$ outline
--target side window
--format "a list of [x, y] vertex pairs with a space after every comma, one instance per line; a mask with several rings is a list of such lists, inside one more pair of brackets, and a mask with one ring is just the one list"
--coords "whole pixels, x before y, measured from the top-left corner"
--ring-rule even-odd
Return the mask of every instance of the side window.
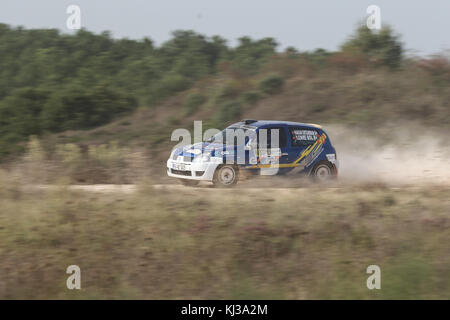
[[[267, 148], [272, 148], [272, 143], [271, 139], [272, 135], [272, 130], [277, 130], [278, 132], [279, 141], [278, 142], [278, 146], [279, 148], [283, 148], [286, 147], [286, 131], [284, 127], [273, 127], [269, 128], [262, 128], [267, 130]], [[258, 133], [258, 145], [259, 147], [259, 142], [260, 136]], [[275, 143], [273, 143], [274, 145], [275, 147]]]
[[301, 147], [310, 145], [315, 143], [319, 137], [319, 133], [315, 130], [307, 128], [295, 127], [290, 127], [289, 130], [291, 138], [291, 145], [294, 147]]

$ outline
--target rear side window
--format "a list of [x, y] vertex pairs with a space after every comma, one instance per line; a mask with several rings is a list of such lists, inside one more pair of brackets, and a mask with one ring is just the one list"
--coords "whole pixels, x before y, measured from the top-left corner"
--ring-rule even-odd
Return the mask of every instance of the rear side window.
[[[286, 147], [286, 132], [284, 127], [272, 127], [270, 128], [261, 128], [266, 130], [267, 132], [267, 148], [271, 148], [277, 146], [277, 144], [276, 143], [271, 141], [272, 131], [278, 131], [278, 138], [279, 136], [278, 147], [282, 148]], [[260, 136], [258, 133], [258, 146], [259, 144]], [[274, 133], [274, 136], [276, 136], [276, 133]]]
[[316, 130], [308, 128], [294, 127], [290, 127], [292, 128], [289, 128], [291, 139], [291, 145], [294, 147], [298, 147], [307, 146], [315, 143], [319, 137], [319, 133]]

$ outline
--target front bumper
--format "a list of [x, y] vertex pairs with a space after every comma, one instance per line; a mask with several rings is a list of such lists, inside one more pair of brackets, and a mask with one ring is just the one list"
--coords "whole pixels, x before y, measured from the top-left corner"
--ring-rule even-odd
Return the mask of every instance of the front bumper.
[[184, 179], [197, 180], [212, 181], [214, 176], [214, 172], [219, 164], [211, 162], [200, 162], [196, 163], [192, 162], [185, 162], [169, 159], [167, 161], [167, 172], [168, 176], [176, 178]]

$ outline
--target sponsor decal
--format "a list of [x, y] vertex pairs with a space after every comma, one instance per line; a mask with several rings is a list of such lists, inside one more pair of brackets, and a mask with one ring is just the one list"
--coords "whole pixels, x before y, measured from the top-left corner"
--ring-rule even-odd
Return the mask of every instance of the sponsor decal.
[[[286, 164], [259, 164], [251, 166], [251, 168], [265, 168], [272, 167], [285, 168], [301, 166], [303, 167], [307, 166], [313, 162], [320, 154], [323, 150], [323, 146], [326, 140], [326, 136], [323, 132], [320, 136], [314, 131], [312, 131], [316, 135], [316, 139], [315, 143], [307, 147], [294, 162]], [[309, 131], [311, 130], [296, 130], [299, 131]]]
[[315, 150], [312, 152], [302, 160], [300, 164], [304, 164], [306, 168], [307, 167], [313, 163], [323, 150], [323, 148], [321, 145], [320, 148]]
[[[309, 156], [311, 152], [315, 155], [316, 153], [318, 156], [323, 149], [323, 143], [324, 145], [326, 139], [326, 135], [324, 133], [318, 137], [315, 143], [306, 148], [301, 154], [299, 158], [293, 163], [298, 164], [301, 160], [303, 165], [309, 162], [303, 162], [302, 160], [308, 156]], [[314, 160], [315, 158], [311, 159]]]
[[273, 148], [263, 149], [261, 148], [257, 150], [258, 157], [256, 161], [262, 164], [274, 164], [281, 156], [281, 149], [279, 148]]
[[298, 140], [311, 142], [309, 141], [315, 141], [318, 139], [318, 135], [316, 131], [312, 130], [293, 130], [291, 131], [293, 139], [294, 140]]

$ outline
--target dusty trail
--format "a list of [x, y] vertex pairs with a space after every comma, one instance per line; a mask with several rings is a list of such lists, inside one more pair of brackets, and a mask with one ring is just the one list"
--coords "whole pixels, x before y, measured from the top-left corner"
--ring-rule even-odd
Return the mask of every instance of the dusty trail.
[[[178, 184], [156, 184], [151, 186], [157, 190], [161, 190], [174, 191], [182, 193], [189, 194], [193, 192], [210, 194], [221, 192], [229, 193], [236, 192], [259, 193], [263, 192], [267, 194], [288, 194], [306, 192], [316, 189], [325, 190], [343, 190], [358, 186], [358, 184], [351, 185], [350, 184], [342, 185], [337, 184], [331, 185], [309, 185], [301, 187], [297, 186], [287, 186], [271, 187], [263, 184], [259, 186], [240, 186], [233, 188], [215, 188], [210, 184], [205, 183], [195, 187], [188, 187]], [[71, 191], [80, 191], [92, 193], [109, 194], [119, 193], [120, 194], [132, 194], [139, 190], [139, 186], [131, 184], [124, 185], [106, 184], [98, 184], [94, 185], [72, 185], [68, 186], [48, 185], [42, 185], [26, 186], [27, 191], [44, 190], [53, 191], [62, 188], [66, 188]], [[416, 189], [423, 188], [423, 185], [413, 185], [391, 186], [379, 185], [392, 190], [411, 189]], [[450, 185], [430, 184], [430, 186], [448, 186]], [[371, 184], [359, 184], [361, 186], [366, 186]]]

